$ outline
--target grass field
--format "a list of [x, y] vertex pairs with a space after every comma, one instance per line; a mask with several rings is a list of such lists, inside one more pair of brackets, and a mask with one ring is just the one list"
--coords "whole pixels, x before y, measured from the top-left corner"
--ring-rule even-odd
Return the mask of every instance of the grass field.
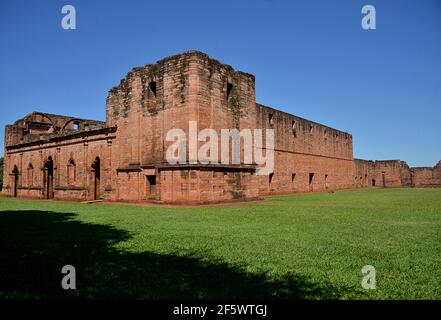
[[[84, 204], [58, 201], [24, 200], [0, 197], [0, 298], [119, 298], [136, 299], [251, 298], [296, 299], [441, 299], [441, 189], [376, 189], [271, 197], [264, 202], [212, 207], [181, 208], [94, 204]], [[76, 268], [77, 290], [61, 290], [61, 267], [69, 264]], [[375, 290], [366, 290], [361, 287], [362, 274], [360, 269], [365, 265], [373, 265], [377, 273]]]

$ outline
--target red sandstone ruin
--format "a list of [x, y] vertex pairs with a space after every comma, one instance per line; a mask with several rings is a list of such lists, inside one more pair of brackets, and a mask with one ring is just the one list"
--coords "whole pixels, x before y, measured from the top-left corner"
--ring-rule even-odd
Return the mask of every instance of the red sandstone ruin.
[[[152, 200], [165, 203], [203, 203], [253, 199], [261, 195], [314, 191], [323, 191], [367, 187], [424, 187], [441, 186], [441, 160], [434, 168], [409, 168], [406, 163], [398, 160], [374, 161], [354, 159], [352, 151], [352, 135], [257, 103], [255, 99], [255, 79], [253, 75], [238, 71], [197, 51], [191, 51], [163, 59], [154, 64], [135, 68], [115, 87], [108, 92], [105, 122], [95, 121], [37, 112], [33, 112], [5, 128], [4, 195], [50, 199], [94, 200], [99, 199], [126, 201]], [[189, 120], [197, 121], [199, 128], [212, 128], [216, 130], [223, 128], [271, 128], [275, 130], [275, 157], [273, 174], [264, 176], [256, 175], [254, 165], [179, 164], [171, 165], [165, 161], [166, 143], [164, 138], [167, 131], [173, 128], [188, 130]]]

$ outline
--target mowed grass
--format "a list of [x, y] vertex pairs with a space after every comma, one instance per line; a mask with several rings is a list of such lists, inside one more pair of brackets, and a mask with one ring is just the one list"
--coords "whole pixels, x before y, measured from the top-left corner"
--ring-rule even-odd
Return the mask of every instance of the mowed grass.
[[[62, 299], [66, 298], [183, 299], [241, 298], [290, 299], [441, 299], [441, 189], [367, 189], [359, 190], [271, 197], [262, 202], [236, 205], [196, 207], [171, 207], [104, 204], [85, 204], [56, 201], [26, 200], [0, 197], [0, 298], [39, 298]], [[73, 265], [76, 269], [77, 289], [68, 291], [61, 289], [62, 265]], [[376, 268], [376, 290], [366, 290], [361, 287], [362, 269], [366, 264]]]

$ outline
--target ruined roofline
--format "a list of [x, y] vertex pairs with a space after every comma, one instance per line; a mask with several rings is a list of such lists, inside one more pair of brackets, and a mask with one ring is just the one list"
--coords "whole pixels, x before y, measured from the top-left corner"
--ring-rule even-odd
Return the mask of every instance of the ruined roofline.
[[429, 169], [433, 169], [438, 166], [441, 165], [441, 161], [440, 161], [432, 167], [428, 166], [422, 166], [410, 167], [407, 163], [406, 161], [398, 160], [400, 159], [384, 160], [368, 160], [364, 159], [354, 158], [354, 161], [358, 161], [371, 162], [372, 164], [381, 163], [395, 163], [399, 162], [400, 164], [408, 166], [410, 170], [417, 169], [415, 170]]
[[20, 121], [26, 120], [25, 119], [30, 117], [33, 115], [41, 115], [50, 119], [52, 118], [50, 117], [64, 118], [67, 120], [77, 120], [87, 122], [93, 122], [97, 124], [100, 124], [105, 125], [105, 121], [98, 120], [88, 119], [77, 117], [72, 116], [55, 114], [37, 111], [32, 111], [21, 118], [17, 120], [13, 123], [13, 125], [17, 125]]
[[373, 160], [376, 162], [391, 162], [389, 163], [396, 162], [402, 162], [406, 163], [405, 162], [399, 159], [390, 159], [386, 160]]
[[5, 127], [5, 146], [7, 147], [15, 145], [24, 145], [28, 143], [39, 141], [55, 137], [65, 137], [71, 134], [99, 129], [106, 128], [106, 122], [95, 120], [90, 120], [79, 118], [35, 111], [32, 112], [17, 120], [12, 124], [7, 124]]
[[430, 170], [434, 169], [436, 166], [435, 164], [433, 167], [427, 166], [423, 166], [413, 167], [409, 168], [412, 170], [416, 169], [417, 170], [429, 169]]
[[105, 127], [99, 128], [83, 131], [70, 132], [62, 134], [45, 134], [42, 138], [31, 141], [14, 144], [9, 145], [5, 145], [6, 150], [12, 150], [19, 149], [25, 147], [38, 146], [46, 144], [51, 143], [74, 139], [87, 137], [104, 134], [109, 134], [117, 132], [117, 127], [115, 126], [113, 127]]
[[371, 162], [374, 164], [379, 163], [399, 163], [407, 165], [408, 164], [404, 161], [397, 159], [379, 160], [362, 159], [358, 158], [354, 158], [354, 160], [358, 161]]
[[357, 161], [370, 162], [374, 163], [375, 161], [376, 160], [371, 160], [356, 158], [354, 158], [354, 161]]
[[332, 130], [333, 130], [340, 133], [345, 134], [352, 139], [352, 134], [348, 133], [350, 132], [340, 130], [323, 124], [304, 118], [300, 117], [278, 109], [261, 104], [256, 102], [256, 106], [260, 106], [260, 107], [275, 111], [286, 115], [290, 117], [294, 117], [295, 119], [313, 124], [319, 126]]
[[256, 77], [252, 74], [238, 70], [235, 70], [231, 65], [223, 63], [218, 60], [211, 57], [207, 54], [200, 51], [194, 50], [190, 50], [177, 54], [168, 56], [162, 59], [156, 61], [156, 63], [149, 63], [142, 66], [134, 67], [120, 80], [119, 84], [111, 87], [108, 91], [109, 93], [118, 89], [122, 85], [123, 81], [132, 75], [147, 69], [152, 68], [156, 69], [160, 66], [172, 61], [181, 59], [184, 57], [189, 58], [195, 56], [208, 61], [212, 64], [221, 67], [226, 68], [228, 71], [237, 73], [253, 79], [254, 82]]
[[410, 167], [407, 163], [406, 161], [403, 161], [399, 159], [393, 159], [389, 160], [375, 160], [375, 164], [379, 164], [383, 163], [384, 164], [388, 164], [399, 163], [401, 165], [406, 167], [410, 169]]
[[203, 52], [196, 50], [189, 50], [178, 54], [169, 56], [164, 58], [157, 61], [156, 64], [160, 64], [173, 60], [181, 58], [183, 56], [197, 56], [201, 58], [206, 59], [210, 61], [210, 63], [218, 65], [225, 67], [231, 71], [235, 72], [240, 73], [249, 77], [255, 78], [256, 77], [252, 74], [238, 70], [235, 70], [231, 65], [223, 63], [218, 60], [211, 57], [207, 54]]

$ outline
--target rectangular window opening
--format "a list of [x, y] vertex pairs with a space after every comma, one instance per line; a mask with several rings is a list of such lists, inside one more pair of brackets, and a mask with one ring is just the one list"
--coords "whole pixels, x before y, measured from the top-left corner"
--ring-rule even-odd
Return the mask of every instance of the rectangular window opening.
[[227, 83], [227, 99], [229, 98], [233, 88], [233, 85], [231, 83]]
[[149, 175], [148, 177], [147, 175], [147, 180], [148, 184], [149, 192], [150, 195], [154, 195], [156, 192], [156, 176], [154, 175]]
[[152, 81], [151, 83], [150, 81], [148, 85], [150, 89], [154, 96], [155, 98], [157, 94], [156, 89], [156, 82]]
[[309, 173], [309, 185], [311, 185], [313, 181], [314, 175], [314, 173]]

